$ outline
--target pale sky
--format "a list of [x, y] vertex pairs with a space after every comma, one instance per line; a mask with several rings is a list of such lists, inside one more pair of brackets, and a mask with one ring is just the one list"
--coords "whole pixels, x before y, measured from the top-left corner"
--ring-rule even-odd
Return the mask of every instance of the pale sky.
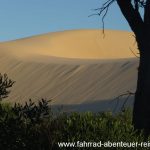
[[[0, 0], [0, 41], [7, 41], [30, 36], [49, 32], [53, 32], [66, 30], [79, 29], [98, 29], [102, 28], [101, 18], [97, 16], [89, 17], [88, 16], [93, 13], [92, 9], [102, 6], [100, 5], [106, 0]], [[105, 29], [122, 30], [130, 30], [130, 29], [126, 21], [122, 15], [117, 5], [113, 3], [113, 5], [110, 9], [108, 14], [105, 20]]]

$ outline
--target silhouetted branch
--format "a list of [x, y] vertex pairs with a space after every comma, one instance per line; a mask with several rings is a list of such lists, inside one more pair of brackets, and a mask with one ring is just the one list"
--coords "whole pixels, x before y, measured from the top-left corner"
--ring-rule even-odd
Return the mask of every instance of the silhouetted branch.
[[[139, 58], [141, 57], [137, 56], [131, 48], [129, 48], [131, 52], [132, 52], [135, 57]], [[138, 52], [137, 54], [139, 54]]]
[[104, 20], [108, 12], [109, 8], [113, 2], [117, 1], [115, 0], [107, 0], [102, 6], [102, 7], [95, 9], [94, 10], [94, 11], [98, 11], [98, 13], [95, 13], [89, 16], [90, 17], [96, 15], [101, 16], [102, 14], [102, 18], [103, 30], [103, 34], [104, 32]]
[[[142, 18], [140, 14], [139, 7], [144, 7], [145, 9], [146, 4], [146, 0], [135, 0], [132, 3], [132, 0], [108, 0], [104, 3], [103, 3], [102, 7], [95, 9], [94, 10], [94, 11], [98, 11], [98, 13], [95, 13], [89, 16], [99, 15], [97, 16], [102, 16], [103, 32], [104, 34], [104, 20], [106, 16], [111, 5], [115, 2], [117, 2], [120, 8], [122, 13], [128, 22], [131, 28], [135, 34], [136, 36], [140, 36], [141, 32], [141, 30], [140, 30], [143, 26], [143, 22]], [[148, 1], [150, 0], [147, 0]]]
[[135, 93], [128, 91], [125, 93], [120, 95], [113, 100], [114, 101], [118, 100], [117, 101], [117, 103], [113, 111], [114, 112], [116, 112], [116, 110], [119, 104], [119, 101], [122, 97], [127, 96], [127, 97], [124, 102], [121, 108], [122, 112], [124, 110], [125, 106], [125, 105], [130, 97], [133, 95], [135, 95]]

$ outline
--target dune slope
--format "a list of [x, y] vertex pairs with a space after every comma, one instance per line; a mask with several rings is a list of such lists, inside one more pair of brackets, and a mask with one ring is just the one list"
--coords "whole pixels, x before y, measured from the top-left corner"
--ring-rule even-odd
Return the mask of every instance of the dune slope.
[[[52, 104], [59, 105], [78, 105], [94, 104], [98, 107], [97, 102], [104, 100], [110, 100], [123, 93], [128, 90], [135, 91], [138, 61], [130, 50], [129, 48], [136, 50], [136, 45], [132, 36], [132, 33], [128, 32], [114, 31], [105, 31], [105, 37], [104, 39], [101, 30], [78, 30], [74, 31], [67, 31], [55, 33], [51, 33], [18, 40], [0, 43], [0, 73], [7, 73], [9, 77], [16, 81], [11, 93], [7, 101], [24, 103], [26, 101], [31, 98], [35, 101], [41, 98], [53, 99]], [[90, 105], [85, 109], [90, 110]]]
[[71, 58], [92, 59], [96, 59], [125, 58], [134, 57], [130, 49], [135, 50], [136, 50], [136, 45], [135, 40], [133, 36], [133, 33], [129, 32], [117, 31], [106, 30], [104, 34], [103, 34], [101, 30], [72, 30], [74, 31], [69, 31], [50, 33], [46, 34], [18, 40], [7, 42], [1, 43], [1, 49], [7, 49], [7, 53], [11, 53], [15, 56], [17, 57], [21, 57], [21, 56], [27, 59], [31, 56], [31, 57], [37, 55], [51, 56], [60, 57]]

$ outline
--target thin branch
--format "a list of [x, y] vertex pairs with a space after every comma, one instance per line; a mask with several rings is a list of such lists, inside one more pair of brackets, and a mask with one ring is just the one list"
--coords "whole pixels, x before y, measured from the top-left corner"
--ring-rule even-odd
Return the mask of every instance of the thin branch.
[[102, 16], [102, 21], [103, 33], [104, 35], [104, 29], [105, 27], [104, 20], [108, 12], [109, 8], [112, 4], [113, 3], [117, 0], [107, 0], [102, 6], [102, 7], [95, 9], [94, 10], [94, 11], [98, 11], [98, 13], [96, 13], [89, 15], [89, 17], [97, 15], [100, 16]]
[[[104, 26], [105, 28], [104, 20], [106, 16], [108, 13], [108, 11], [110, 7], [113, 3], [117, 1], [118, 4], [121, 10], [121, 11], [128, 22], [130, 26], [134, 33], [135, 33], [136, 37], [138, 36], [139, 37], [142, 33], [141, 29], [143, 28], [143, 21], [139, 11], [139, 7], [145, 7], [145, 4], [146, 0], [136, 0], [132, 1], [135, 3], [130, 2], [133, 0], [106, 0], [106, 2], [101, 5], [103, 6], [96, 9], [94, 9], [94, 11], [98, 11], [98, 13], [91, 14], [89, 17], [97, 15], [98, 16], [102, 16], [103, 32], [104, 34]], [[149, 1], [150, 1], [150, 0], [147, 0]]]
[[[129, 48], [131, 52], [132, 52], [135, 57], [139, 58], [141, 57], [137, 56], [131, 48]], [[137, 54], [139, 54], [138, 52]]]
[[104, 21], [105, 18], [109, 9], [109, 7], [107, 7], [105, 12], [102, 18], [103, 29], [103, 33], [105, 37], [104, 30], [105, 26]]
[[127, 103], [129, 99], [132, 95], [133, 94], [128, 94], [128, 95], [123, 104], [121, 108], [121, 111], [124, 112], [125, 108], [125, 106]]
[[125, 106], [125, 105], [130, 97], [130, 96], [135, 95], [135, 93], [128, 91], [125, 93], [120, 95], [113, 100], [114, 101], [118, 100], [117, 101], [117, 103], [113, 111], [114, 112], [116, 112], [117, 108], [119, 104], [119, 101], [122, 97], [127, 96], [127, 97], [124, 102], [121, 108], [122, 111], [123, 109]]

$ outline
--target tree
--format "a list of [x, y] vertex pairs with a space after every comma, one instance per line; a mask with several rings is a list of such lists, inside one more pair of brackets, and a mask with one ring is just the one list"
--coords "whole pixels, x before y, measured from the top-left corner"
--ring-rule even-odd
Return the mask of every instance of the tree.
[[1, 100], [5, 98], [9, 96], [8, 95], [10, 92], [9, 88], [12, 87], [15, 82], [8, 78], [7, 74], [2, 75], [1, 73], [0, 76], [0, 102], [3, 101]]
[[[104, 21], [104, 19], [112, 3], [117, 2], [118, 5], [123, 15], [124, 16], [135, 35], [139, 51], [140, 57], [138, 72], [138, 76], [137, 85], [134, 102], [133, 113], [133, 122], [134, 128], [139, 130], [143, 129], [147, 135], [148, 134], [150, 133], [150, 0], [107, 0], [100, 8], [96, 9], [98, 12], [99, 16], [103, 15], [102, 17], [102, 21]], [[144, 17], [140, 12], [140, 8], [143, 8], [144, 12]]]

